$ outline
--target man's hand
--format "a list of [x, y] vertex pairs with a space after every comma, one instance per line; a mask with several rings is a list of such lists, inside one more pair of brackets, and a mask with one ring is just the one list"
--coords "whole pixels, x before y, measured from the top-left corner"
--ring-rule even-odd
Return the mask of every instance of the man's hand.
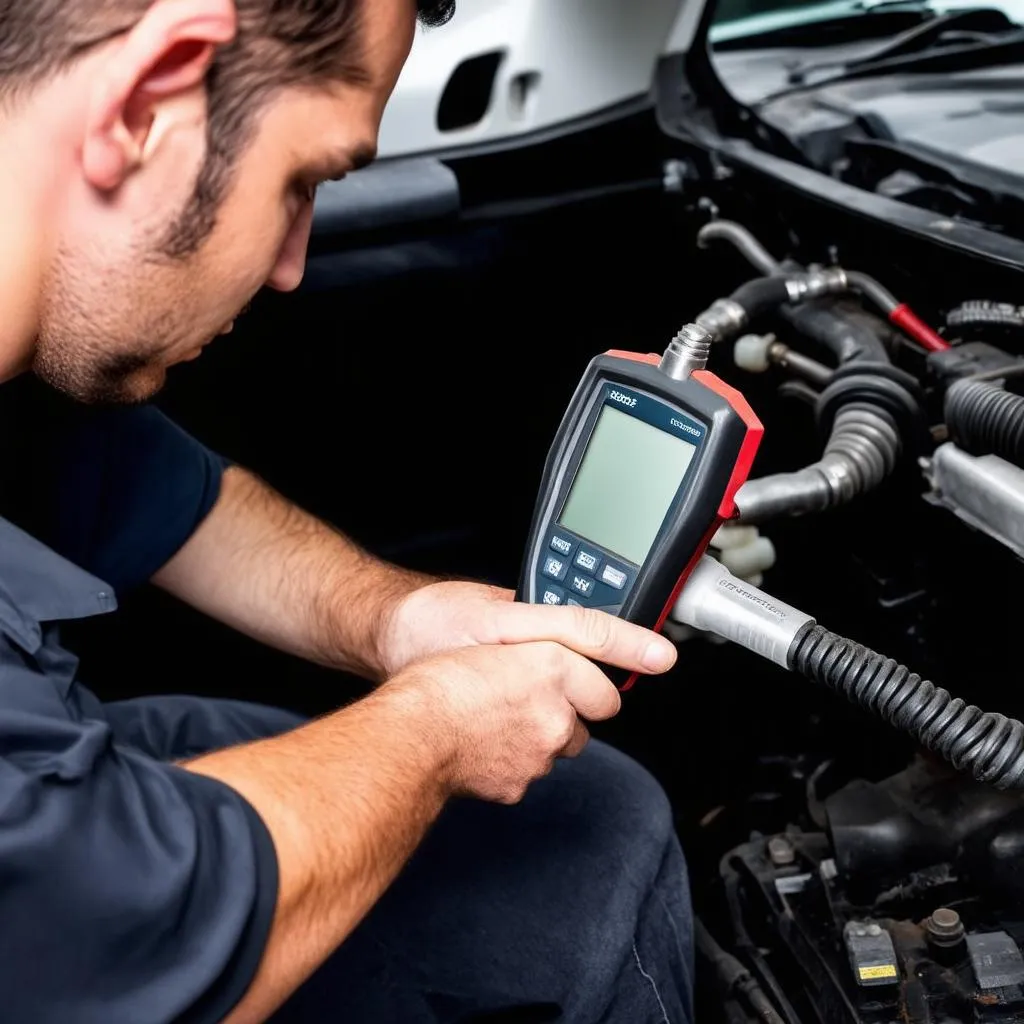
[[272, 932], [255, 982], [226, 1024], [249, 1024], [266, 1019], [350, 933], [390, 884], [450, 795], [466, 795], [508, 804], [520, 801], [530, 783], [548, 772], [558, 757], [577, 755], [589, 736], [584, 722], [607, 719], [619, 711], [620, 697], [607, 678], [584, 654], [599, 649], [604, 660], [632, 671], [650, 670], [644, 656], [654, 634], [609, 616], [606, 636], [594, 635], [597, 613], [552, 615], [563, 641], [471, 646], [416, 662], [351, 707], [282, 736], [211, 754], [187, 763], [186, 768], [230, 784], [249, 800], [271, 831], [279, 863], [279, 896]]
[[384, 621], [378, 640], [378, 659], [390, 677], [418, 660], [447, 651], [478, 645], [504, 645], [548, 640], [563, 644], [586, 656], [613, 665], [628, 649], [631, 662], [639, 671], [651, 674], [667, 671], [675, 662], [677, 652], [670, 642], [650, 632], [627, 624], [603, 612], [574, 607], [553, 607], [515, 603], [512, 591], [473, 583], [447, 582], [426, 585], [401, 598]]
[[[502, 803], [516, 803], [523, 797], [529, 784], [549, 773], [558, 757], [574, 757], [582, 751], [589, 737], [584, 721], [603, 721], [619, 713], [621, 696], [605, 675], [590, 661], [557, 642], [536, 642], [502, 646], [481, 646], [466, 648], [417, 663], [395, 678], [397, 685], [417, 687], [443, 713], [455, 742], [447, 778], [451, 793]], [[624, 636], [609, 652], [615, 661], [633, 669], [642, 668], [635, 637]], [[587, 646], [587, 637], [579, 635], [571, 640], [577, 646]]]

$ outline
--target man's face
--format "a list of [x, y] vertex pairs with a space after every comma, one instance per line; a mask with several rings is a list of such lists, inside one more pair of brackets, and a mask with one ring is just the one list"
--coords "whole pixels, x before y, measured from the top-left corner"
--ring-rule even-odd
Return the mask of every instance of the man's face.
[[365, 6], [366, 60], [372, 79], [365, 87], [342, 84], [280, 90], [259, 113], [255, 134], [238, 158], [212, 231], [193, 255], [175, 260], [164, 255], [160, 247], [190, 201], [206, 151], [205, 94], [182, 96], [180, 111], [163, 112], [166, 128], [152, 155], [113, 195], [103, 195], [77, 180], [57, 214], [57, 254], [43, 291], [34, 370], [53, 385], [85, 402], [139, 402], [161, 389], [169, 367], [197, 357], [208, 342], [231, 329], [234, 320], [264, 284], [283, 292], [297, 288], [303, 274], [316, 184], [352, 171], [373, 156], [383, 109], [410, 49], [416, 17], [411, 0], [372, 1]]

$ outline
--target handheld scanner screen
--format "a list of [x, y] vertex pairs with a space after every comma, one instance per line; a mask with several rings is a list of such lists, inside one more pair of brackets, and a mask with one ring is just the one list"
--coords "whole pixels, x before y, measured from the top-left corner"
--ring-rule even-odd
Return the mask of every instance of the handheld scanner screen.
[[668, 511], [697, 452], [697, 444], [666, 432], [609, 404], [604, 404], [560, 516], [560, 525], [638, 566], [645, 561]]
[[749, 472], [763, 429], [742, 396], [703, 370], [684, 380], [671, 379], [646, 358], [618, 353], [595, 357], [580, 383], [549, 452], [534, 513], [517, 598], [532, 603], [573, 604], [600, 609], [653, 629], [660, 628], [685, 579], [720, 523], [734, 513], [733, 497]]

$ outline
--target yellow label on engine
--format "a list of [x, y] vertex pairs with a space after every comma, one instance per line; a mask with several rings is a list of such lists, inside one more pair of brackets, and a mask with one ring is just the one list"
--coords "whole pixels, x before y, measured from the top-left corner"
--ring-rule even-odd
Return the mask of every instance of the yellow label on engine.
[[859, 968], [859, 976], [861, 980], [871, 980], [883, 978], [894, 978], [898, 975], [895, 965], [889, 965], [879, 965]]

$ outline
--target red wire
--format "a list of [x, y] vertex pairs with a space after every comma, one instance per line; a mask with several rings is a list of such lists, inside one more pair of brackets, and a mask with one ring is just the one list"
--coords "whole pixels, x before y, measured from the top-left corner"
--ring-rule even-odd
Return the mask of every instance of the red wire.
[[928, 352], [936, 352], [948, 350], [951, 346], [941, 336], [922, 320], [905, 304], [899, 304], [889, 315], [890, 321], [895, 325], [903, 330], [922, 345]]

